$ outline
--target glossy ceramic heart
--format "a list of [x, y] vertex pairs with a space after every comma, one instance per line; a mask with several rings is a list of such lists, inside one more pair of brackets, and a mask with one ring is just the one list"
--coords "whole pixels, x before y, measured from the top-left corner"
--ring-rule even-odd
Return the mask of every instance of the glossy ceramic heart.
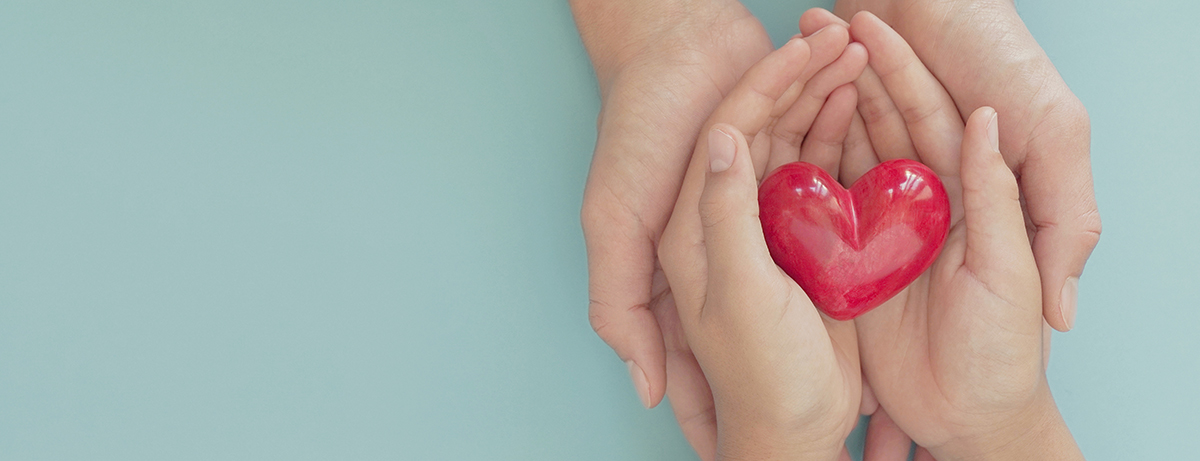
[[850, 320], [878, 306], [902, 290], [930, 266], [940, 252], [949, 230], [950, 207], [946, 190], [934, 172], [920, 163], [909, 160], [894, 160], [880, 164], [865, 174], [847, 190], [821, 168], [802, 162], [787, 164], [772, 172], [761, 184], [759, 192], [760, 215], [767, 244], [774, 261], [798, 283], [818, 308], [836, 320]]

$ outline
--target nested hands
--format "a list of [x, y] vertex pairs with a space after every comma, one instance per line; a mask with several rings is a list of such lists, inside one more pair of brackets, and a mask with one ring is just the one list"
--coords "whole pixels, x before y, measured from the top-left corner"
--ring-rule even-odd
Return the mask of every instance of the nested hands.
[[[682, 179], [695, 146], [692, 169], [708, 143], [708, 128], [720, 123], [735, 140], [743, 132], [756, 177], [778, 165], [802, 157], [825, 168], [847, 184], [879, 160], [914, 157], [935, 168], [954, 194], [966, 181], [972, 124], [962, 122], [979, 107], [989, 104], [1000, 111], [999, 142], [1007, 167], [1016, 171], [1025, 227], [1040, 276], [1041, 304], [1046, 322], [1063, 331], [1073, 325], [1078, 276], [1099, 235], [1099, 220], [1091, 190], [1087, 116], [1006, 0], [911, 2], [904, 0], [839, 0], [836, 10], [845, 17], [860, 9], [874, 11], [896, 27], [930, 68], [914, 57], [905, 61], [874, 50], [890, 42], [871, 39], [871, 28], [854, 23], [855, 39], [871, 50], [871, 66], [848, 88], [822, 69], [852, 63], [859, 45], [819, 46], [808, 36], [809, 59], [797, 80], [775, 98], [763, 125], [772, 125], [768, 143], [755, 127], [716, 118], [738, 93], [732, 89], [745, 70], [766, 56], [772, 46], [756, 19], [734, 0], [639, 1], [627, 0], [572, 0], [572, 7], [596, 71], [603, 99], [596, 150], [585, 196], [583, 218], [589, 258], [590, 318], [598, 334], [626, 361], [644, 405], [654, 406], [668, 393], [685, 435], [705, 460], [716, 454], [718, 390], [710, 387], [701, 366], [707, 359], [692, 356], [695, 338], [679, 313], [654, 255], [672, 210], [681, 207], [689, 187]], [[878, 411], [869, 432], [868, 456], [886, 440], [908, 442], [883, 411]], [[843, 37], [847, 23], [828, 13], [807, 13], [800, 23], [805, 34], [827, 27], [826, 39]], [[873, 328], [865, 316], [857, 334], [867, 381], [875, 385], [871, 347], [862, 337]], [[959, 234], [971, 235], [970, 201], [962, 191], [955, 199]], [[929, 301], [923, 309], [906, 301], [901, 308], [882, 307], [867, 317], [897, 310], [906, 313], [937, 311]], [[868, 414], [879, 409], [868, 385], [861, 405]], [[706, 181], [693, 188], [697, 218]], [[809, 109], [781, 109], [787, 100], [807, 102]], [[936, 448], [937, 442], [915, 431], [913, 437]], [[952, 267], [940, 262], [922, 279], [935, 280], [938, 267]], [[914, 284], [910, 293], [936, 292]], [[831, 345], [838, 343], [832, 330], [826, 330]], [[665, 267], [669, 251], [658, 247]], [[771, 94], [757, 94], [753, 98], [771, 100]], [[914, 428], [897, 416], [907, 432]], [[957, 111], [957, 120], [944, 114]]]
[[819, 315], [803, 291], [774, 264], [767, 250], [757, 213], [757, 182], [770, 167], [802, 159], [820, 163], [837, 162], [858, 96], [851, 83], [868, 63], [865, 49], [859, 44], [848, 44], [848, 31], [840, 25], [832, 25], [804, 39], [795, 38], [750, 69], [707, 121], [704, 137], [698, 141], [674, 211], [661, 240], [659, 257], [671, 288], [669, 302], [674, 302], [685, 337], [711, 390], [695, 396], [694, 406], [712, 409], [704, 431], [689, 436], [703, 459], [831, 459], [844, 452], [843, 441], [855, 425], [859, 408], [861, 378], [853, 323], [834, 321]]
[[[733, 459], [830, 459], [845, 454], [841, 446], [859, 411], [877, 414], [881, 424], [895, 424], [905, 452], [890, 451], [877, 430], [867, 459], [906, 454], [908, 434], [931, 453], [945, 459], [1040, 457], [1076, 458], [1080, 455], [1055, 406], [1044, 376], [1040, 282], [1026, 231], [1015, 177], [1000, 154], [997, 113], [989, 107], [977, 109], [964, 125], [950, 97], [901, 37], [875, 16], [863, 12], [848, 25], [855, 42], [844, 47], [839, 58], [809, 79], [799, 78], [805, 42], [794, 40], [753, 67], [709, 119], [707, 135], [698, 144], [659, 252], [686, 339], [710, 385], [716, 424], [714, 457]], [[818, 313], [802, 290], [771, 262], [757, 215], [757, 184], [769, 167], [801, 159], [816, 164], [849, 185], [872, 166], [895, 157], [925, 162], [941, 177], [952, 199], [952, 229], [945, 248], [933, 266], [908, 288], [882, 306], [852, 322], [836, 322]], [[802, 26], [823, 25], [821, 35], [842, 26], [831, 14], [818, 10], [808, 13]], [[862, 73], [862, 45], [870, 56], [871, 71]], [[871, 115], [864, 118], [852, 109], [856, 102]], [[863, 381], [873, 389], [863, 401]], [[848, 77], [857, 80], [854, 86], [842, 84]]]

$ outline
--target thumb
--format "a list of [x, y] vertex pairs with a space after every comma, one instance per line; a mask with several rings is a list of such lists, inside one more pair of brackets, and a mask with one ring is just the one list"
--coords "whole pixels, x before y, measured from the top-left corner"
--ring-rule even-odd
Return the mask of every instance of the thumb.
[[[991, 107], [983, 107], [976, 110], [970, 117], [965, 128], [962, 147], [961, 174], [967, 249], [964, 263], [980, 281], [993, 288], [1017, 286], [1026, 283], [1037, 283], [1037, 271], [1026, 230], [1015, 176], [1007, 166], [998, 148], [998, 114]], [[996, 292], [1001, 296], [1007, 296], [1011, 293]]]
[[709, 167], [699, 205], [707, 260], [709, 293], [722, 293], [727, 295], [767, 291], [750, 289], [748, 284], [762, 283], [771, 280], [774, 264], [767, 248], [759, 217], [757, 181], [747, 141], [739, 129], [727, 124], [717, 124], [711, 128], [708, 137], [708, 151]]

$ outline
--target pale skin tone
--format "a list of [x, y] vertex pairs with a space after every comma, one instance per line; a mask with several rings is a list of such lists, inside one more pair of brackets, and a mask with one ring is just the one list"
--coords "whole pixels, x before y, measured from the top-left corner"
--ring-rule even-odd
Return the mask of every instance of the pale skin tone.
[[[710, 113], [731, 89], [744, 71], [770, 51], [770, 41], [756, 19], [736, 0], [572, 0], [572, 9], [596, 71], [603, 102], [597, 145], [584, 202], [583, 221], [589, 256], [590, 316], [593, 327], [629, 366], [635, 387], [644, 405], [653, 407], [668, 393], [684, 434], [703, 457], [710, 460], [715, 442], [715, 421], [709, 388], [687, 342], [654, 253], [674, 205], [695, 140]], [[1047, 324], [1064, 331], [1072, 326], [1078, 277], [1099, 236], [1100, 224], [1091, 188], [1087, 115], [1023, 25], [1009, 0], [840, 0], [835, 10], [845, 18], [861, 9], [873, 10], [898, 29], [946, 88], [962, 118], [983, 104], [995, 106], [1007, 122], [999, 128], [1006, 163], [1017, 173], [1031, 244], [1041, 274], [1044, 315]], [[851, 138], [867, 124], [883, 126], [869, 102], [880, 100], [860, 91], [859, 113], [851, 127]]]
[[[761, 178], [769, 166], [801, 158], [838, 157], [857, 98], [851, 82], [861, 73], [867, 62], [866, 50], [860, 44], [848, 44], [848, 32], [843, 26], [834, 25], [803, 40], [794, 39], [750, 69], [705, 124], [713, 130], [707, 139], [699, 141], [675, 209], [658, 251], [673, 292], [664, 303], [675, 306], [683, 332], [707, 380], [705, 393], [716, 424], [693, 429], [693, 440], [714, 440], [714, 446], [700, 448], [701, 455], [724, 459], [830, 459], [847, 456], [841, 443], [853, 428], [858, 416], [861, 378], [853, 323], [832, 321], [819, 315], [802, 290], [774, 266], [758, 231], [761, 248], [740, 241], [743, 226], [758, 227], [756, 215], [733, 215], [721, 196], [705, 196], [704, 175], [708, 153], [718, 144], [727, 168], [743, 173], [739, 201], [756, 207], [756, 178]], [[729, 255], [751, 255], [755, 257], [729, 259]], [[736, 219], [738, 229], [725, 228]], [[725, 245], [706, 244], [720, 239]]]
[[[1042, 315], [1038, 269], [1030, 247], [1015, 177], [1000, 154], [997, 112], [987, 107], [976, 109], [965, 124], [956, 116], [908, 124], [904, 129], [927, 164], [956, 168], [938, 172], [951, 190], [954, 214], [946, 247], [932, 268], [900, 296], [853, 322], [838, 322], [818, 314], [806, 296], [770, 259], [758, 220], [756, 190], [766, 165], [801, 160], [817, 163], [847, 183], [893, 153], [876, 153], [867, 138], [895, 141], [855, 119], [848, 85], [833, 91], [800, 144], [781, 142], [775, 131], [803, 108], [784, 91], [796, 78], [777, 63], [803, 60], [803, 42], [795, 40], [751, 69], [707, 122], [707, 137], [700, 138], [659, 253], [674, 293], [683, 329], [712, 388], [717, 420], [716, 459], [846, 459], [842, 444], [859, 409], [856, 354], [862, 356], [862, 372], [869, 376], [879, 400], [875, 413], [883, 425], [898, 426], [928, 449], [917, 456], [944, 459], [1082, 459], [1050, 396], [1043, 369]], [[880, 71], [877, 89], [901, 109], [949, 98], [899, 36], [871, 14], [855, 16], [849, 31], [866, 46], [889, 58], [870, 57], [872, 66]], [[868, 446], [867, 459], [905, 459], [907, 439], [902, 453]], [[925, 142], [941, 143], [947, 150], [938, 152]]]

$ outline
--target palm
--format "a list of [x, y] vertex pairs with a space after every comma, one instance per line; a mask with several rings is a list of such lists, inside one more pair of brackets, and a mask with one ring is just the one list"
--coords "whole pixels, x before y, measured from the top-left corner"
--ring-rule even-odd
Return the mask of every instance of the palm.
[[[994, 293], [976, 276], [965, 262], [968, 253], [965, 222], [960, 218], [953, 225], [945, 247], [933, 266], [902, 292], [880, 307], [856, 320], [860, 335], [859, 339], [863, 370], [876, 396], [892, 417], [922, 446], [938, 446], [955, 437], [965, 436], [962, 422], [978, 420], [979, 413], [992, 413], [998, 421], [1025, 407], [1036, 395], [1042, 377], [1040, 364], [1013, 361], [1012, 357], [1040, 356], [1040, 331], [1038, 318], [1014, 319], [1013, 314], [1036, 316], [1036, 312], [1006, 306], [1019, 302], [1037, 302], [1037, 288], [1029, 289], [1025, 300], [1009, 300]], [[1005, 312], [1003, 316], [980, 316], [980, 312]], [[1013, 350], [1038, 344], [1038, 351]], [[1012, 395], [1012, 389], [1024, 390], [1023, 395]], [[1034, 278], [1024, 286], [1038, 286]]]
[[993, 106], [1007, 123], [1000, 125], [1001, 151], [1009, 165], [1016, 167], [1033, 249], [1041, 275], [1045, 320], [1058, 331], [1070, 330], [1074, 317], [1074, 301], [1065, 301], [1067, 287], [1063, 281], [1078, 277], [1088, 256], [1098, 241], [1101, 227], [1093, 193], [1089, 163], [1090, 127], [1087, 113], [1025, 25], [1011, 2], [982, 2], [959, 0], [936, 2], [897, 2], [893, 0], [838, 0], [835, 12], [846, 18], [858, 11], [873, 11], [900, 33], [949, 93], [963, 119], [979, 106]]

